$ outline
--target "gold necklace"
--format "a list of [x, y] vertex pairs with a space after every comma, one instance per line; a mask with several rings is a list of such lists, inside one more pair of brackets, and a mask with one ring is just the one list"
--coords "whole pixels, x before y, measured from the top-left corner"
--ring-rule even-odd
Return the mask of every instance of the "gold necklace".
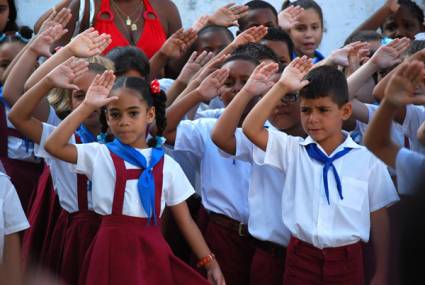
[[[142, 15], [141, 11], [139, 8], [134, 14], [130, 15], [126, 15], [119, 7], [115, 2], [116, 1], [111, 0], [111, 2], [115, 9], [118, 13], [120, 18], [121, 18], [123, 21], [125, 17], [125, 25], [131, 29], [131, 31], [137, 31], [138, 27], [137, 28], [137, 23], [140, 19]], [[139, 14], [138, 18], [136, 20], [132, 21], [133, 16], [138, 13]], [[141, 4], [141, 9], [143, 9], [143, 7]]]

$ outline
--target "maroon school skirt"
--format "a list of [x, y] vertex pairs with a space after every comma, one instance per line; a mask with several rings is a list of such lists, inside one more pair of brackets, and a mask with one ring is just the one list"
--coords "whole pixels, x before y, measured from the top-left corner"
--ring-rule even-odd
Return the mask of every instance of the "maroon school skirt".
[[24, 232], [22, 247], [22, 256], [24, 267], [27, 268], [32, 265], [39, 267], [42, 253], [50, 243], [52, 234], [59, 216], [62, 210], [59, 204], [58, 198], [53, 188], [53, 184], [51, 179], [49, 167], [46, 165], [40, 177], [36, 191], [34, 191], [31, 201], [31, 206], [28, 212], [28, 220], [31, 226], [29, 229]]
[[86, 256], [79, 284], [107, 284], [111, 285], [132, 284], [143, 285], [172, 284], [197, 285], [210, 284], [207, 280], [174, 255], [162, 235], [159, 226], [147, 225], [146, 219], [121, 215], [110, 215], [102, 217], [101, 225], [97, 234]]
[[69, 214], [69, 222], [65, 238], [62, 262], [59, 275], [62, 280], [66, 282], [66, 284], [78, 284], [80, 273], [85, 256], [90, 246], [92, 241], [96, 234], [100, 225], [101, 217], [93, 211], [81, 211]]

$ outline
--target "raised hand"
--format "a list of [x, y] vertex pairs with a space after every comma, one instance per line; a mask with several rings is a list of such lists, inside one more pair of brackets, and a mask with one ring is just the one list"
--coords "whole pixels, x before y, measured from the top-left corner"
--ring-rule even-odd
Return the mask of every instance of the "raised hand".
[[72, 57], [51, 71], [45, 78], [51, 83], [53, 87], [58, 88], [71, 89], [75, 90], [79, 90], [79, 87], [73, 83], [74, 79], [78, 77], [82, 74], [88, 70], [88, 66], [89, 64], [86, 60], [82, 59], [77, 59], [76, 57]]
[[232, 44], [236, 46], [236, 47], [249, 43], [257, 43], [266, 35], [268, 31], [267, 27], [260, 25], [262, 26], [258, 26], [252, 27], [244, 31], [237, 36], [234, 40]]
[[73, 39], [71, 41], [65, 48], [70, 51], [72, 55], [83, 58], [91, 57], [97, 55], [101, 54], [103, 51], [111, 41], [110, 35], [104, 34], [99, 35], [99, 33], [93, 28], [89, 28], [77, 36]]
[[68, 8], [63, 8], [58, 12], [56, 11], [52, 9], [52, 10], [49, 16], [43, 23], [40, 28], [39, 33], [39, 34], [53, 26], [60, 25], [61, 25], [64, 29], [72, 17], [71, 10]]
[[423, 84], [423, 80], [425, 75], [424, 63], [419, 61], [414, 60], [414, 61], [403, 63], [402, 65], [391, 78], [385, 90], [385, 95], [384, 100], [390, 103], [395, 106], [400, 107], [410, 104], [420, 104], [425, 105], [425, 95], [421, 95], [415, 96], [415, 92], [417, 88], [420, 84]]
[[247, 93], [254, 97], [257, 96], [264, 95], [275, 83], [273, 80], [273, 75], [278, 71], [279, 67], [277, 63], [271, 63], [267, 64], [263, 62], [258, 66], [256, 68], [251, 75], [246, 83], [243, 88]]
[[404, 38], [400, 39], [396, 39], [391, 42], [387, 45], [381, 46], [375, 53], [372, 57], [371, 61], [378, 66], [379, 69], [383, 69], [388, 68], [400, 63], [401, 61], [400, 55], [409, 48], [410, 42], [409, 38]]
[[279, 13], [278, 18], [278, 22], [280, 27], [284, 30], [289, 30], [294, 27], [294, 26], [297, 22], [300, 16], [303, 14], [304, 10], [305, 9], [300, 6], [290, 6], [285, 9]]
[[399, 5], [398, 0], [387, 0], [385, 4], [383, 5], [385, 5], [389, 8], [392, 13], [396, 13], [400, 7], [400, 3]]
[[220, 94], [220, 90], [228, 76], [229, 72], [227, 69], [218, 69], [212, 73], [202, 81], [202, 82], [197, 89], [198, 93], [201, 95], [203, 100], [207, 101], [212, 99]]
[[223, 54], [223, 55], [213, 58], [211, 61], [206, 64], [204, 68], [201, 69], [199, 73], [195, 75], [196, 80], [197, 80], [200, 82], [204, 80], [205, 78], [216, 70], [221, 67], [224, 62], [230, 55], [226, 54]]
[[369, 46], [365, 47], [360, 46], [356, 46], [356, 47], [350, 49], [348, 53], [348, 64], [346, 67], [345, 73], [347, 77], [354, 73], [357, 69], [359, 69], [362, 64], [363, 63], [369, 59], [368, 57], [370, 52], [369, 50]]
[[329, 60], [331, 64], [336, 65], [344, 66], [345, 67], [349, 66], [349, 55], [352, 54], [358, 54], [358, 51], [363, 50], [364, 50], [369, 53], [368, 44], [369, 43], [364, 42], [356, 41], [358, 42], [354, 42], [347, 45], [342, 48], [336, 50], [331, 53], [328, 60]]
[[304, 79], [305, 76], [309, 71], [313, 65], [311, 59], [305, 56], [302, 57], [294, 59], [284, 70], [279, 80], [279, 83], [284, 85], [288, 90], [289, 92], [293, 92], [298, 91], [310, 83]]
[[197, 37], [197, 33], [192, 29], [185, 30], [181, 28], [172, 35], [167, 40], [163, 45], [159, 51], [167, 57], [175, 59], [180, 57], [184, 55], [188, 49], [195, 41]]
[[193, 52], [189, 59], [182, 69], [177, 79], [186, 84], [190, 83], [189, 82], [196, 73], [207, 63], [214, 57], [214, 54], [211, 52], [204, 51], [198, 55], [197, 51]]
[[68, 30], [63, 28], [63, 26], [59, 24], [52, 26], [37, 35], [34, 39], [30, 44], [29, 48], [39, 56], [49, 57], [52, 55], [50, 51], [50, 48], [52, 44], [63, 36]]
[[114, 101], [118, 100], [118, 97], [108, 97], [109, 95], [115, 80], [115, 76], [113, 71], [106, 71], [101, 75], [97, 75], [91, 84], [87, 92], [84, 100], [84, 104], [96, 110]]
[[192, 26], [192, 30], [193, 30], [197, 33], [208, 24], [209, 18], [209, 16], [208, 15], [204, 15], [202, 16], [196, 20]]
[[245, 5], [237, 5], [234, 3], [230, 3], [218, 9], [214, 14], [209, 17], [209, 23], [216, 25], [228, 27], [231, 26], [238, 26], [238, 24], [237, 20], [242, 17], [246, 15], [249, 7]]

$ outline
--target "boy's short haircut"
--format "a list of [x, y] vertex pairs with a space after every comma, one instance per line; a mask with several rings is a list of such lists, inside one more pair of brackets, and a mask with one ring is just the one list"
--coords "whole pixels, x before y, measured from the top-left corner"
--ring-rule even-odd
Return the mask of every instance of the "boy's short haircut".
[[198, 32], [198, 37], [204, 34], [204, 33], [213, 32], [224, 32], [228, 37], [230, 41], [230, 42], [234, 40], [234, 36], [232, 32], [226, 27], [217, 25], [208, 25], [204, 27]]
[[294, 51], [294, 48], [293, 43], [288, 33], [279, 28], [269, 27], [268, 32], [263, 39], [264, 40], [285, 42], [287, 45], [290, 57], [291, 57]]
[[235, 49], [232, 55], [237, 55], [242, 54], [247, 55], [254, 58], [258, 61], [264, 60], [267, 59], [271, 60], [277, 63], [281, 63], [278, 57], [274, 51], [270, 48], [264, 45], [256, 43], [248, 43], [243, 45], [242, 45]]
[[344, 45], [345, 46], [351, 43], [358, 41], [366, 42], [375, 41], [381, 41], [382, 39], [382, 35], [379, 33], [375, 31], [371, 30], [367, 30], [363, 31], [357, 31], [353, 33], [345, 40]]
[[315, 99], [325, 97], [330, 97], [332, 101], [340, 107], [349, 102], [349, 97], [347, 81], [344, 74], [335, 67], [327, 66], [322, 66], [311, 70], [306, 76], [305, 79], [309, 81], [309, 84], [300, 90], [299, 93], [300, 98], [309, 99]]
[[[276, 23], [277, 21], [278, 14], [277, 11], [272, 5], [265, 1], [259, 0], [252, 0], [254, 1], [250, 1], [244, 4], [246, 6], [248, 6], [249, 10], [266, 9], [270, 9], [276, 18]], [[245, 30], [244, 19], [243, 20], [244, 17], [241, 18], [237, 20], [241, 31]]]
[[224, 61], [223, 65], [224, 65], [229, 62], [231, 62], [237, 60], [242, 60], [247, 61], [252, 63], [256, 66], [260, 64], [259, 60], [258, 60], [254, 57], [251, 56], [247, 54], [239, 53], [241, 54], [233, 54]]

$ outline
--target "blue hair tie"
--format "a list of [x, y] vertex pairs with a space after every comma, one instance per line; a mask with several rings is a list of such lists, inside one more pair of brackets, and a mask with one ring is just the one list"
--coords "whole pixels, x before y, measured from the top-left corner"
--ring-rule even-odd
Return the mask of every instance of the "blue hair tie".
[[381, 39], [381, 44], [383, 45], [387, 45], [393, 41], [394, 40], [390, 38], [386, 36]]
[[162, 136], [156, 136], [155, 139], [156, 139], [156, 143], [155, 148], [161, 148], [166, 141], [166, 138]]
[[20, 32], [16, 32], [15, 35], [15, 37], [23, 43], [27, 44], [29, 41], [30, 40], [22, 36]]

